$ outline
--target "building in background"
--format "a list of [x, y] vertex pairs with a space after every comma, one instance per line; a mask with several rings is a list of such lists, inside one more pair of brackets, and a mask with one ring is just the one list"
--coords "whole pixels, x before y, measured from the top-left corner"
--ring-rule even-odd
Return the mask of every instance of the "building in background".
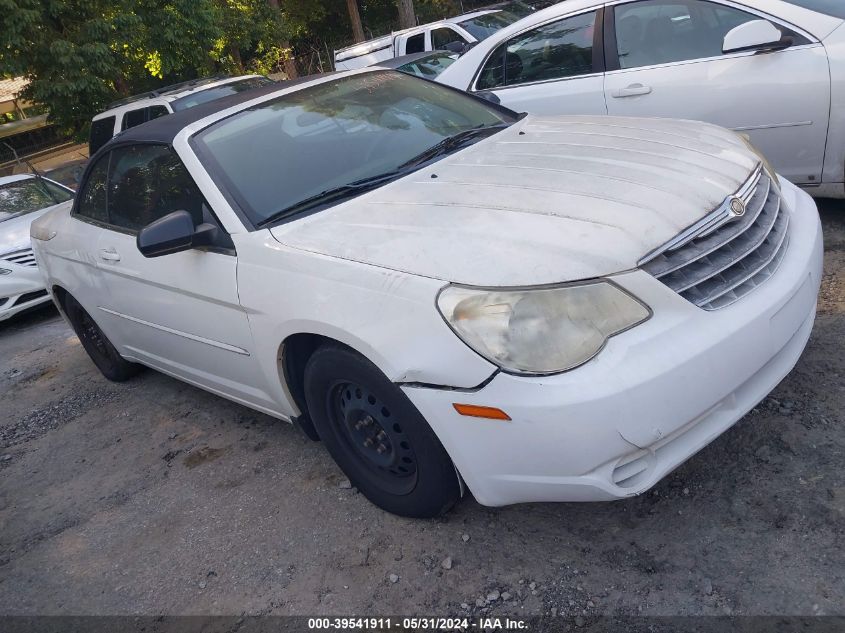
[[49, 122], [45, 108], [39, 104], [32, 103], [20, 98], [20, 94], [30, 83], [24, 76], [10, 79], [0, 79], [0, 176], [24, 173], [28, 171], [28, 167], [17, 160], [15, 154], [21, 159], [26, 159], [42, 171], [48, 171], [61, 165], [67, 173], [53, 175], [62, 183], [73, 187], [82, 165], [87, 158], [87, 146], [77, 144], [60, 132], [58, 128]]

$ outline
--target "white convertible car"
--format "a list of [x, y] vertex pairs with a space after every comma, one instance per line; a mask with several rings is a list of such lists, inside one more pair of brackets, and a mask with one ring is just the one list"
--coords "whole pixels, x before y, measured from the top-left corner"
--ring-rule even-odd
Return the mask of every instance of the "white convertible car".
[[50, 301], [50, 297], [44, 286], [44, 282], [37, 268], [30, 242], [30, 225], [37, 218], [58, 205], [69, 207], [74, 194], [72, 190], [51, 180], [30, 174], [0, 177], [0, 322], [21, 312]]
[[32, 225], [33, 244], [49, 289], [97, 367], [111, 380], [125, 380], [144, 364], [280, 419], [295, 421], [324, 444], [354, 485], [380, 507], [407, 516], [434, 516], [449, 509], [467, 486], [481, 504], [618, 499], [641, 493], [737, 422], [793, 368], [811, 334], [821, 273], [823, 236], [813, 199], [776, 174], [749, 144], [733, 132], [702, 123], [599, 117], [524, 117], [459, 91], [394, 71], [366, 70], [264, 88], [149, 122], [114, 138], [91, 160], [73, 208], [53, 211]]
[[707, 121], [746, 134], [783, 176], [817, 196], [845, 197], [845, 2], [838, 0], [568, 0], [527, 17], [484, 40], [440, 74], [436, 81], [480, 94], [515, 110], [541, 115], [594, 114], [680, 118]]

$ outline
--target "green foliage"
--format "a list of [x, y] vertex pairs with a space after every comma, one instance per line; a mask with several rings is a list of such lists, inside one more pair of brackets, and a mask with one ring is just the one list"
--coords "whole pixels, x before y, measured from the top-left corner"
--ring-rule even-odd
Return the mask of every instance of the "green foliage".
[[[301, 72], [315, 72], [312, 64], [301, 61], [318, 55], [323, 69], [329, 70], [332, 51], [353, 42], [346, 0], [0, 0], [0, 76], [26, 75], [32, 81], [24, 97], [49, 107], [51, 119], [67, 131], [84, 136], [91, 117], [116, 98], [148, 90], [173, 82], [219, 72], [237, 73], [254, 72], [268, 74], [280, 70], [287, 55], [298, 57]], [[374, 37], [398, 28], [397, 0], [357, 0], [366, 36]], [[413, 0], [420, 23], [452, 15], [479, 2], [467, 0]]]
[[279, 44], [286, 36], [279, 11], [269, 7], [267, 0], [0, 0], [0, 76], [25, 75], [32, 80], [25, 97], [49, 107], [52, 120], [71, 133], [83, 134], [91, 116], [115, 98], [147, 90], [172, 82], [216, 72], [273, 71], [283, 54]]

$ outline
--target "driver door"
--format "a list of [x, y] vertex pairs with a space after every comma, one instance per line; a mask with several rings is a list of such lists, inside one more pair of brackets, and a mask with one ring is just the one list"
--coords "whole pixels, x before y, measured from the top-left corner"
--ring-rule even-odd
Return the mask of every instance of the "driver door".
[[267, 409], [274, 408], [252, 353], [253, 341], [247, 317], [239, 302], [236, 277], [237, 259], [234, 247], [193, 249], [148, 259], [137, 250], [136, 239], [138, 231], [151, 222], [177, 210], [186, 210], [193, 216], [195, 225], [205, 222], [218, 223], [208, 208], [201, 193], [176, 154], [167, 145], [139, 144], [112, 149], [107, 185], [108, 199], [108, 226], [100, 234], [97, 246], [98, 265], [107, 291], [99, 308], [110, 327], [119, 332], [120, 352], [171, 375], [248, 404]]
[[749, 21], [762, 19], [759, 15], [711, 0], [639, 0], [608, 7], [607, 70], [605, 81], [605, 95], [609, 115], [679, 118], [709, 122], [746, 134], [783, 176], [796, 183], [807, 184], [821, 182], [830, 108], [830, 73], [826, 53], [822, 45], [778, 23], [772, 23], [785, 34], [793, 38], [793, 46], [779, 51], [721, 54], [724, 38], [730, 30]]

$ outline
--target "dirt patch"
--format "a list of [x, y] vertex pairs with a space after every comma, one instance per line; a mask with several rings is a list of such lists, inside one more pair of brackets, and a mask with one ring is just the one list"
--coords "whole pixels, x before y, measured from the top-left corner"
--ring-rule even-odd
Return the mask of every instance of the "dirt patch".
[[202, 464], [213, 461], [219, 458], [225, 453], [225, 449], [219, 448], [214, 448], [206, 446], [191, 452], [183, 461], [183, 464], [188, 468], [194, 468]]

